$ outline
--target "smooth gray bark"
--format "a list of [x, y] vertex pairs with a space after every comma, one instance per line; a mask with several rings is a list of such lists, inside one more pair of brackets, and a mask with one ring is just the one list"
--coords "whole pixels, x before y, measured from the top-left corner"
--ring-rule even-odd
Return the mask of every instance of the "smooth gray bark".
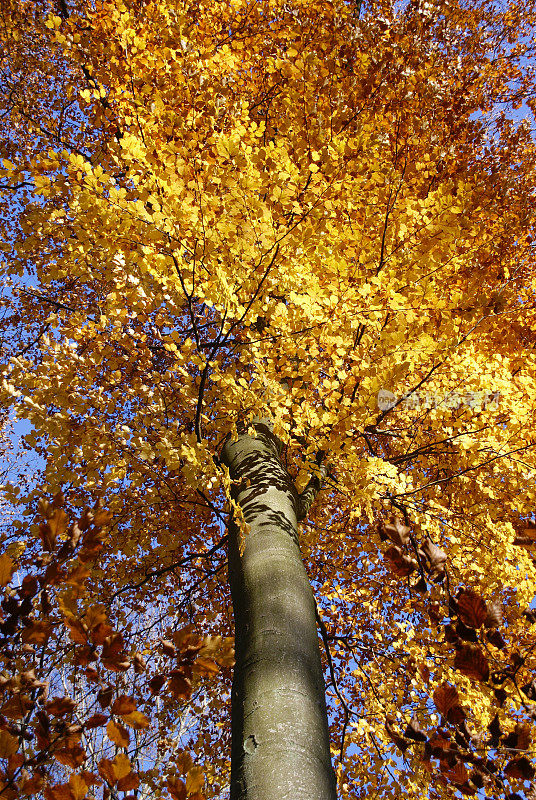
[[325, 695], [312, 591], [299, 551], [297, 517], [302, 507], [310, 505], [311, 488], [300, 498], [280, 458], [279, 442], [267, 425], [257, 422], [255, 426], [256, 437], [243, 432], [235, 442], [228, 441], [223, 448], [222, 461], [229, 466], [234, 485], [234, 495], [251, 530], [244, 537], [231, 519], [229, 534], [229, 575], [235, 619], [236, 661], [232, 692], [232, 755], [231, 800], [336, 800], [335, 776], [331, 764]]

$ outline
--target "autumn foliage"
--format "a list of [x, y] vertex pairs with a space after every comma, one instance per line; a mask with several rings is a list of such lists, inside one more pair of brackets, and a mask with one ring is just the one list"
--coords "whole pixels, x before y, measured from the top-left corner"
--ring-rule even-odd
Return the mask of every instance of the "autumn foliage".
[[2, 224], [1, 406], [33, 425], [25, 440], [44, 464], [31, 489], [9, 480], [2, 493], [16, 515], [2, 526], [0, 650], [0, 796], [71, 800], [170, 796], [175, 799], [225, 798], [229, 781], [229, 701], [234, 636], [226, 571], [226, 527], [229, 511], [242, 523], [221, 453], [226, 437], [235, 437], [257, 418], [269, 419], [282, 444], [282, 460], [300, 492], [324, 466], [324, 486], [301, 526], [300, 546], [316, 599], [325, 670], [333, 756], [341, 799], [398, 793], [410, 798], [476, 795], [516, 800], [535, 796], [534, 720], [536, 716], [535, 497], [536, 308], [534, 290], [534, 227], [536, 148], [534, 140], [534, 3], [443, 0], [382, 2], [111, 0], [96, 3], [3, 1], [1, 22], [0, 213]]

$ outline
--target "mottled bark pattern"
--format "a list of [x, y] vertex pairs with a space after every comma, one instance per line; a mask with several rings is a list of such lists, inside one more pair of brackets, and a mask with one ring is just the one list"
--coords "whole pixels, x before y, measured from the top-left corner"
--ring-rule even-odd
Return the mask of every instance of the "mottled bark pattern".
[[225, 445], [222, 456], [237, 484], [234, 494], [251, 529], [243, 541], [243, 554], [240, 553], [240, 532], [232, 520], [229, 534], [229, 576], [234, 609], [236, 637], [236, 663], [232, 694], [232, 757], [231, 800], [336, 800], [334, 772], [331, 765], [324, 684], [321, 666], [312, 591], [303, 565], [298, 544], [297, 518], [301, 502], [290, 478], [280, 459], [279, 442], [267, 425], [259, 422], [255, 425], [256, 436], [240, 433], [238, 440]]

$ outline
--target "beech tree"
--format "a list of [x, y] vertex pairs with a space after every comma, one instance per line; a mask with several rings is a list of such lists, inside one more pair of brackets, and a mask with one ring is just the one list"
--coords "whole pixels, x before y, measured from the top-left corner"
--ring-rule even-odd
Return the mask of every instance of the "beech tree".
[[41, 795], [46, 800], [144, 797], [321, 800], [369, 796], [533, 798], [534, 792], [535, 611], [534, 430], [536, 383], [534, 266], [535, 148], [534, 136], [534, 3], [478, 0], [344, 1], [282, 0], [100, 0], [94, 3], [3, 0], [0, 55], [3, 277], [2, 404], [33, 425], [24, 442], [45, 464], [30, 489], [6, 482], [3, 497], [18, 513], [2, 527], [0, 653], [0, 793], [8, 799]]

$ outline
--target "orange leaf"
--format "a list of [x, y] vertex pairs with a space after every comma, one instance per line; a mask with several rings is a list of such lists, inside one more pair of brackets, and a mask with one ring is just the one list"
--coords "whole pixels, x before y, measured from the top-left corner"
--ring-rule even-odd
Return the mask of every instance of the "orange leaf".
[[108, 738], [118, 746], [121, 747], [128, 747], [130, 740], [130, 735], [124, 726], [111, 720], [110, 720], [106, 727]]
[[181, 780], [174, 777], [170, 777], [166, 782], [166, 786], [173, 800], [186, 800], [187, 795], [187, 791], [185, 783]]
[[132, 772], [130, 772], [125, 776], [117, 781], [117, 787], [119, 791], [129, 791], [137, 789], [139, 785], [140, 781], [139, 776]]
[[54, 697], [51, 701], [47, 702], [45, 708], [51, 714], [55, 716], [63, 716], [67, 714], [72, 713], [77, 706], [77, 704], [71, 697]]
[[113, 763], [110, 759], [102, 758], [98, 765], [98, 771], [100, 776], [107, 782], [112, 785], [116, 783], [116, 776], [114, 770]]
[[454, 715], [459, 716], [459, 711], [463, 713], [463, 710], [459, 704], [459, 696], [456, 688], [444, 682], [434, 691], [433, 698], [435, 706], [444, 717], [453, 723], [455, 720], [451, 718]]
[[74, 798], [74, 800], [82, 800], [87, 794], [88, 790], [88, 786], [81, 776], [77, 774], [72, 774], [69, 779], [69, 787]]
[[116, 780], [120, 780], [126, 776], [131, 772], [131, 765], [130, 761], [128, 757], [125, 753], [118, 753], [115, 757], [112, 763], [115, 776]]
[[123, 715], [123, 719], [126, 724], [135, 729], [140, 730], [149, 727], [150, 723], [149, 719], [142, 713], [138, 711], [135, 711], [127, 715]]
[[48, 622], [44, 620], [34, 622], [22, 632], [22, 639], [24, 642], [42, 645], [46, 643], [52, 632], [52, 625]]
[[0, 557], [0, 586], [6, 586], [10, 581], [15, 568], [15, 564], [11, 558], [7, 553], [3, 553]]
[[219, 672], [219, 668], [216, 662], [212, 659], [202, 657], [198, 657], [193, 665], [193, 670], [196, 674], [207, 676], [211, 676]]
[[120, 695], [114, 702], [111, 708], [112, 713], [122, 716], [129, 714], [137, 710], [137, 706], [133, 698], [125, 695]]

